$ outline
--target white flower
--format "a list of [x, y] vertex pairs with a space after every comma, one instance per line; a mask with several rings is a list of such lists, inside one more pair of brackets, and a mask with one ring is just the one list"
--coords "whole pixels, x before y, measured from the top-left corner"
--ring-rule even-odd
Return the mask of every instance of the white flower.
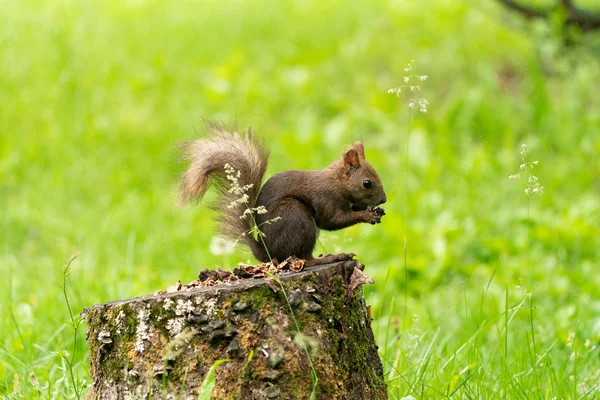
[[265, 214], [267, 213], [267, 209], [263, 206], [262, 205], [257, 207], [256, 206], [255, 210], [257, 214]]
[[519, 166], [520, 169], [524, 171], [514, 175], [510, 175], [508, 179], [519, 179], [521, 174], [526, 174], [527, 178], [527, 185], [524, 191], [526, 195], [542, 193], [544, 188], [540, 185], [539, 180], [537, 176], [533, 174], [533, 171], [538, 164], [537, 160], [529, 162], [527, 156], [527, 146], [524, 142], [521, 146], [521, 150], [520, 153], [522, 162]]
[[427, 108], [429, 104], [429, 102], [424, 98], [420, 98], [418, 101], [420, 112], [425, 113], [427, 112]]
[[228, 255], [232, 253], [234, 248], [234, 243], [223, 238], [218, 236], [214, 236], [211, 240], [209, 247], [212, 254], [216, 256]]

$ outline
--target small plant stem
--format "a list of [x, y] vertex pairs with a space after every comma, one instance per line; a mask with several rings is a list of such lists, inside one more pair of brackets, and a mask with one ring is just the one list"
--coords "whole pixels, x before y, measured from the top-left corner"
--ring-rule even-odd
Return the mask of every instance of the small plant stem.
[[408, 306], [408, 280], [407, 257], [407, 237], [408, 236], [404, 235], [404, 246], [403, 250], [404, 264], [404, 308], [403, 312], [404, 316], [403, 321], [403, 331], [405, 330], [405, 326], [407, 318]]
[[[409, 153], [409, 143], [411, 128], [412, 107], [408, 107], [408, 120], [406, 140], [405, 153], [404, 184], [405, 183], [404, 197], [405, 217], [405, 231], [408, 229], [409, 212], [408, 211], [408, 196], [409, 192], [408, 181]], [[404, 238], [404, 308], [403, 329], [404, 331], [407, 319], [408, 307], [408, 276], [407, 253], [407, 236], [405, 232]]]
[[328, 252], [321, 240], [317, 236], [317, 241], [323, 252], [323, 254], [327, 254]]
[[186, 383], [188, 371], [188, 367], [186, 367], [184, 371], [184, 376], [182, 381], [182, 385], [180, 391], [180, 393], [178, 397], [178, 400], [182, 400], [181, 399], [183, 395]]
[[[234, 397], [238, 392], [238, 388], [241, 393], [241, 388], [242, 384], [241, 383], [244, 377], [248, 372], [249, 368], [249, 366], [254, 356], [254, 350], [250, 350], [250, 351], [243, 366], [236, 382], [236, 385], [234, 390], [231, 395], [227, 397], [227, 400], [234, 398]], [[241, 394], [240, 392], [240, 396], [241, 398]]]
[[507, 285], [505, 289], [505, 310], [504, 333], [504, 360], [503, 364], [504, 368], [505, 376], [503, 380], [504, 384], [504, 388], [505, 394], [507, 391], [507, 386], [509, 373], [508, 368], [508, 345], [509, 323], [509, 290]]
[[250, 213], [251, 218], [254, 225], [257, 229], [257, 235], [259, 238], [265, 250], [270, 261], [271, 262], [272, 262], [272, 258], [264, 241], [262, 231], [258, 230], [259, 226], [257, 223], [253, 213]]
[[541, 398], [540, 387], [539, 379], [537, 369], [536, 371], [537, 352], [535, 334], [534, 328], [533, 313], [533, 299], [531, 295], [529, 298], [530, 320], [530, 324], [532, 341], [533, 352], [532, 361], [532, 367], [534, 375], [538, 397]]
[[531, 260], [530, 237], [530, 197], [528, 193], [527, 198], [526, 205], [526, 209], [527, 217], [526, 215], [527, 229], [527, 244], [526, 242], [527, 248], [527, 270], [530, 271], [531, 265], [530, 258]]
[[69, 376], [77, 399], [80, 399], [80, 391], [75, 379], [75, 375], [73, 370], [73, 366], [75, 358], [76, 350], [78, 329], [81, 323], [81, 318], [75, 319], [73, 314], [66, 288], [67, 286], [67, 277], [70, 271], [69, 270], [71, 263], [78, 257], [79, 253], [76, 253], [70, 257], [63, 269], [62, 280], [62, 284], [61, 288], [67, 307], [70, 319], [70, 324], [73, 331], [73, 345], [70, 357], [63, 357], [63, 358], [67, 364], [69, 372]]
[[27, 363], [26, 364], [29, 369], [32, 369], [32, 363], [29, 348], [24, 339], [20, 328], [16, 318], [15, 317], [11, 306], [9, 306], [8, 310], [13, 323], [15, 327], [15, 330], [22, 344], [26, 354], [27, 359]]
[[577, 334], [579, 326], [579, 320], [573, 333], [574, 334], [573, 339], [571, 350], [572, 350], [573, 366], [573, 384], [572, 388], [573, 392], [573, 398], [578, 398], [578, 392], [577, 388], [578, 384], [578, 379], [577, 356], [577, 348], [578, 336]]

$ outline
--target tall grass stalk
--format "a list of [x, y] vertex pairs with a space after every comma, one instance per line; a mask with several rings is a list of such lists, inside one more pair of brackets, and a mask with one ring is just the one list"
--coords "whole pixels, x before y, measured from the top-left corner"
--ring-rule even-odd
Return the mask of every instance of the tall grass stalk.
[[529, 162], [528, 155], [527, 145], [523, 143], [520, 150], [521, 163], [519, 166], [520, 172], [509, 176], [508, 179], [521, 179], [522, 176], [527, 179], [524, 191], [526, 195], [526, 236], [527, 258], [527, 267], [528, 271], [531, 267], [530, 230], [531, 223], [530, 222], [530, 194], [543, 194], [544, 188], [539, 182], [539, 178], [533, 173], [535, 168], [539, 163], [538, 160]]
[[[404, 182], [403, 199], [405, 232], [403, 236], [403, 250], [404, 298], [401, 336], [402, 340], [399, 341], [398, 352], [396, 363], [400, 362], [404, 356], [402, 346], [407, 326], [409, 287], [408, 254], [408, 236], [407, 232], [410, 226], [409, 199], [410, 192], [409, 187], [410, 147], [410, 137], [412, 128], [413, 108], [418, 107], [420, 112], [424, 113], [427, 112], [428, 102], [424, 97], [410, 97], [408, 100], [408, 116], [405, 140], [404, 169]], [[427, 75], [414, 75], [413, 66], [414, 60], [411, 60], [404, 69], [405, 75], [403, 79], [404, 84], [395, 88], [389, 89], [388, 93], [394, 94], [399, 98], [403, 92], [418, 92], [421, 90], [418, 81], [422, 82], [427, 79]], [[424, 379], [424, 376], [419, 376], [419, 379]], [[387, 345], [387, 333], [386, 335], [386, 347]]]
[[[412, 110], [417, 106], [420, 112], [426, 113], [428, 108], [429, 102], [423, 97], [410, 97], [408, 100], [408, 117], [406, 139], [405, 143], [404, 172], [404, 195], [403, 204], [405, 212], [405, 232], [409, 226], [409, 212], [408, 208], [409, 184], [408, 180], [409, 174], [408, 172], [410, 164], [409, 151], [412, 117]], [[394, 94], [399, 98], [403, 92], [408, 92], [413, 93], [420, 92], [421, 88], [419, 82], [423, 82], [429, 77], [426, 75], [415, 75], [413, 65], [415, 61], [412, 59], [404, 69], [405, 75], [403, 79], [404, 84], [395, 88], [389, 89], [388, 93]], [[406, 232], [403, 237], [404, 283], [404, 301], [403, 332], [406, 325], [408, 310], [408, 243]]]
[[530, 360], [532, 367], [532, 371], [534, 376], [534, 380], [538, 397], [542, 399], [542, 394], [540, 390], [541, 385], [539, 375], [537, 369], [535, 368], [537, 363], [537, 347], [535, 333], [534, 325], [533, 308], [533, 300], [532, 295], [528, 295], [529, 301], [529, 320], [531, 332], [531, 343], [529, 343], [529, 337], [527, 334], [526, 338], [528, 342], [528, 347], [530, 354]]
[[407, 236], [406, 231], [409, 226], [408, 196], [409, 192], [408, 176], [409, 160], [409, 150], [411, 127], [412, 111], [412, 107], [408, 107], [408, 118], [405, 151], [404, 186], [405, 184], [404, 197], [405, 220], [404, 249], [403, 247], [404, 270], [404, 295], [403, 328], [404, 332], [406, 324], [408, 311], [408, 285], [409, 273], [408, 275]]
[[69, 320], [68, 324], [71, 328], [73, 334], [72, 337], [72, 348], [71, 352], [58, 352], [66, 364], [70, 382], [73, 388], [75, 395], [78, 400], [81, 398], [82, 387], [78, 383], [73, 368], [75, 361], [77, 345], [78, 330], [83, 320], [78, 316], [74, 315], [67, 291], [67, 285], [68, 281], [67, 278], [71, 271], [70, 267], [74, 260], [78, 257], [79, 253], [74, 253], [68, 260], [64, 266], [62, 272], [62, 283], [60, 286], [67, 308], [70, 320]]

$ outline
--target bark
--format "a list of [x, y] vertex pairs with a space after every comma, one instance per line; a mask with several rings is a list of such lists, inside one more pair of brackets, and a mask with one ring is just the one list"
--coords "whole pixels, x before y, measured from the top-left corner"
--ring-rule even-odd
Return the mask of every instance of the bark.
[[[311, 356], [318, 380], [317, 399], [387, 399], [387, 390], [360, 284], [369, 282], [370, 278], [360, 272], [361, 263], [353, 260], [306, 268], [303, 272], [280, 274], [285, 291], [272, 279], [247, 279], [216, 286], [158, 295], [147, 296], [88, 307], [83, 314], [87, 322], [92, 384], [88, 399], [166, 398], [197, 399], [203, 379], [216, 360], [227, 359], [231, 360], [217, 367], [213, 399], [310, 399], [312, 384], [307, 349]], [[290, 305], [300, 330], [298, 334], [290, 309]]]

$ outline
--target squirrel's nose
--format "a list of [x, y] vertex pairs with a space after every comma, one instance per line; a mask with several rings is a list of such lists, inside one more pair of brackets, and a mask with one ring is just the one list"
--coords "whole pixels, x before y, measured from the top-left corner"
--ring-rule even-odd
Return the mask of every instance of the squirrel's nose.
[[382, 199], [379, 204], [384, 204], [387, 200], [385, 193]]

